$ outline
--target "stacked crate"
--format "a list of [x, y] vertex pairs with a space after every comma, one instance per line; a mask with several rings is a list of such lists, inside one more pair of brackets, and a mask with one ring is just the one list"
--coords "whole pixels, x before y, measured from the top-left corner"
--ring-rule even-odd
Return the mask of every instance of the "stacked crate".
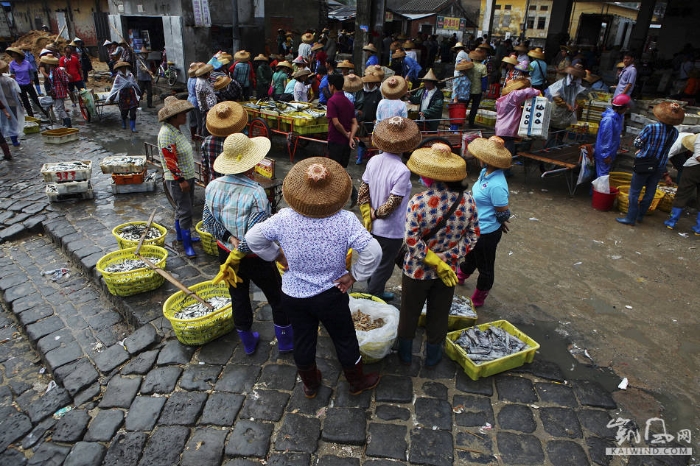
[[100, 168], [104, 174], [111, 174], [112, 179], [111, 188], [113, 194], [118, 194], [155, 191], [155, 173], [148, 174], [146, 166], [146, 155], [142, 156], [112, 156], [104, 158], [100, 164]]
[[44, 180], [47, 183], [45, 191], [50, 202], [55, 202], [73, 199], [94, 199], [93, 190], [90, 180], [92, 173], [92, 161], [65, 161], [67, 162], [48, 163], [44, 164], [41, 169], [41, 173]]

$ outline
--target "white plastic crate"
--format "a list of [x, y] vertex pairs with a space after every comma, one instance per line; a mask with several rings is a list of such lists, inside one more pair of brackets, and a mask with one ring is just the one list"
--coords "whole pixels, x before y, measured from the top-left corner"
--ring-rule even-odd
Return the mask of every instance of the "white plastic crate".
[[547, 98], [543, 97], [536, 97], [526, 100], [518, 129], [518, 136], [525, 137], [530, 137], [547, 138], [550, 123], [551, 111], [551, 104]]
[[639, 135], [642, 129], [632, 126], [627, 125], [629, 126], [626, 126], [626, 133], [630, 135]]
[[79, 129], [75, 128], [60, 128], [44, 131], [41, 133], [44, 139], [44, 142], [48, 144], [62, 144], [67, 142], [76, 141], [79, 139]]
[[83, 192], [77, 193], [63, 194], [59, 194], [55, 188], [56, 184], [47, 184], [46, 189], [46, 193], [48, 198], [50, 202], [58, 202], [72, 200], [79, 200], [94, 199], [94, 193], [91, 185], [89, 185], [87, 190]]
[[123, 194], [132, 193], [147, 192], [151, 192], [155, 191], [155, 181], [154, 180], [150, 181], [146, 181], [142, 183], [138, 184], [127, 184], [117, 185], [112, 180], [111, 186], [111, 190], [113, 194]]
[[141, 173], [146, 165], [146, 155], [140, 156], [114, 156], [106, 157], [99, 163], [103, 174], [118, 174]]
[[[92, 170], [92, 161], [70, 161], [55, 163], [47, 163], [42, 166], [41, 173], [45, 182], [52, 182], [81, 181], [88, 180], [91, 178]], [[87, 167], [72, 169], [63, 168], [65, 163], [70, 163], [73, 162], [79, 162]]]
[[53, 184], [57, 193], [61, 195], [68, 194], [74, 194], [86, 192], [90, 189], [90, 181], [77, 181], [58, 183], [50, 183], [49, 185]]

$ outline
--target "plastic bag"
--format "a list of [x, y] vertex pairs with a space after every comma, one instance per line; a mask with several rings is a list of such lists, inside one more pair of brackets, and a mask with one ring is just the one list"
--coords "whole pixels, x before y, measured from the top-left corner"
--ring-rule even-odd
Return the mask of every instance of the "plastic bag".
[[610, 193], [609, 182], [609, 175], [606, 175], [599, 177], [592, 181], [592, 185], [594, 190], [601, 193], [608, 194]]
[[392, 305], [381, 303], [367, 299], [357, 299], [350, 296], [349, 306], [352, 314], [354, 314], [359, 310], [368, 315], [374, 320], [381, 318], [385, 321], [383, 326], [369, 331], [356, 331], [357, 338], [364, 363], [371, 363], [379, 361], [389, 353], [396, 339], [400, 314], [398, 309]]
[[577, 182], [577, 185], [587, 181], [592, 178], [595, 174], [595, 166], [593, 158], [593, 148], [591, 144], [585, 144], [580, 147], [580, 162], [581, 166]]

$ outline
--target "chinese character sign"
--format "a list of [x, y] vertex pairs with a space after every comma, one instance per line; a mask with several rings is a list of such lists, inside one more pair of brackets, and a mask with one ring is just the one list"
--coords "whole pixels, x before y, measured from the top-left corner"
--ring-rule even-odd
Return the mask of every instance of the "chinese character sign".
[[211, 27], [211, 19], [209, 7], [208, 0], [192, 0], [193, 8], [193, 13], [194, 17], [195, 27]]
[[462, 18], [451, 17], [437, 16], [436, 25], [436, 29], [458, 30], [463, 29], [466, 25], [466, 20]]

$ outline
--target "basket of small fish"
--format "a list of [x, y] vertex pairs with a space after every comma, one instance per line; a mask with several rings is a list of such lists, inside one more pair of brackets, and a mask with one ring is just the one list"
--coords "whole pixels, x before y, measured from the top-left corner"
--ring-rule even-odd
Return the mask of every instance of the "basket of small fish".
[[[121, 249], [136, 247], [141, 237], [146, 228], [147, 222], [143, 221], [137, 221], [135, 222], [130, 222], [116, 226], [112, 231], [112, 233]], [[164, 247], [167, 233], [166, 228], [153, 222], [149, 229], [143, 244], [154, 245]]]
[[[477, 321], [477, 314], [470, 298], [462, 296], [455, 295], [450, 308], [448, 318], [448, 330], [457, 330], [473, 326]], [[427, 316], [427, 304], [424, 305], [417, 324], [421, 327], [425, 327]]]
[[662, 191], [664, 194], [663, 198], [659, 201], [657, 208], [659, 210], [667, 213], [671, 212], [675, 198], [677, 190], [677, 185], [673, 184], [674, 185], [669, 186], [664, 183], [660, 183], [657, 187], [657, 191]]
[[367, 364], [378, 362], [390, 352], [396, 338], [398, 329], [399, 313], [397, 308], [372, 295], [359, 293], [351, 293], [349, 305], [363, 361]]
[[163, 305], [163, 314], [170, 322], [177, 338], [182, 344], [196, 346], [205, 344], [230, 332], [234, 329], [231, 301], [227, 285], [224, 281], [214, 285], [210, 280], [189, 287], [189, 289], [212, 306], [213, 310], [207, 307], [191, 296], [179, 291], [168, 298]]
[[195, 229], [201, 239], [201, 243], [202, 247], [206, 253], [213, 256], [218, 257], [219, 252], [218, 251], [217, 241], [214, 236], [205, 230], [204, 226], [202, 221], [201, 221], [195, 225]]
[[462, 366], [465, 372], [472, 380], [476, 380], [519, 367], [526, 363], [531, 363], [540, 345], [507, 321], [500, 320], [448, 333], [445, 344], [445, 351], [448, 356]]
[[[101, 273], [110, 293], [116, 296], [128, 296], [156, 289], [164, 283], [164, 278], [154, 270], [148, 267], [145, 262], [135, 255], [136, 247], [122, 249], [107, 254], [100, 259], [96, 265], [97, 270]], [[161, 269], [165, 269], [168, 254], [165, 248], [149, 245], [143, 245], [140, 251], [140, 255]]]

